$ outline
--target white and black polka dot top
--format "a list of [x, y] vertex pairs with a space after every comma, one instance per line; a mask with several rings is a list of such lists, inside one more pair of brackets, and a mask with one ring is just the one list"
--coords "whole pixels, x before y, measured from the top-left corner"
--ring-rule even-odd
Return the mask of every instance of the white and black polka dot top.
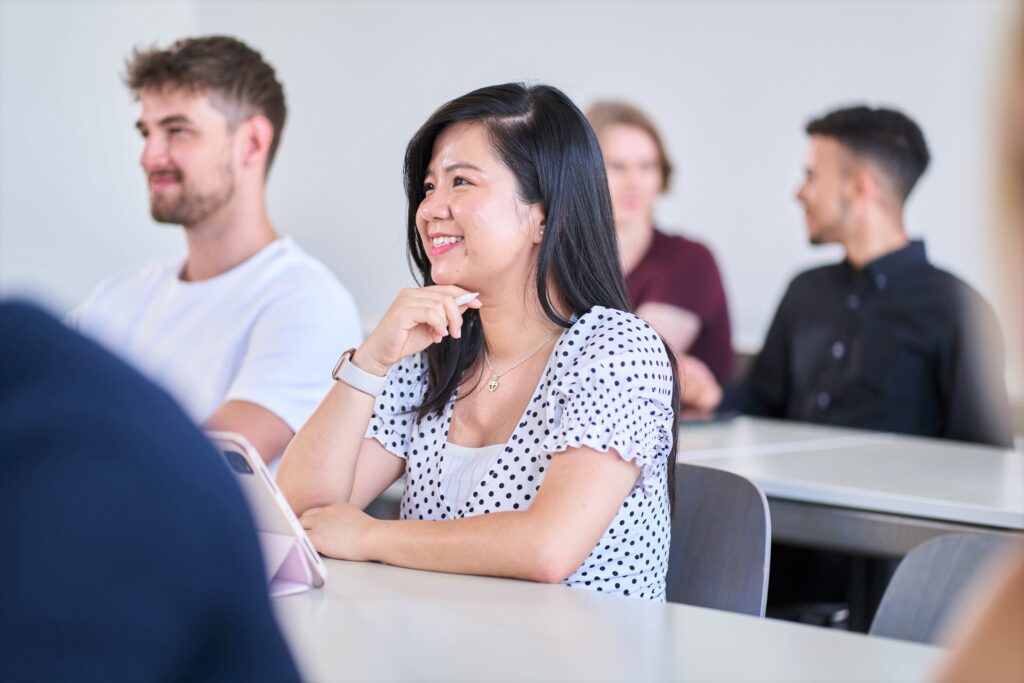
[[564, 584], [663, 602], [670, 533], [670, 515], [667, 484], [667, 461], [672, 445], [671, 368], [661, 339], [646, 323], [630, 313], [597, 306], [578, 319], [558, 339], [532, 398], [506, 446], [495, 453], [492, 465], [461, 506], [445, 499], [440, 465], [446, 446], [454, 396], [442, 414], [415, 421], [415, 411], [426, 392], [427, 379], [424, 354], [407, 357], [393, 367], [368, 425], [367, 436], [376, 438], [387, 450], [406, 460], [406, 485], [401, 504], [402, 519], [440, 520], [528, 508], [543, 480], [545, 469], [554, 454], [582, 445], [603, 452], [610, 449], [641, 467], [641, 476], [596, 547]]

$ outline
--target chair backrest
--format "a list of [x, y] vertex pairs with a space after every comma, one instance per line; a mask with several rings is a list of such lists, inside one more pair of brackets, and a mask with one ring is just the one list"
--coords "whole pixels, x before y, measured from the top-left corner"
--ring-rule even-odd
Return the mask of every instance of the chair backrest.
[[932, 539], [914, 548], [899, 564], [882, 598], [869, 631], [871, 635], [925, 643], [936, 643], [942, 634], [943, 626], [964, 590], [982, 567], [1008, 541], [998, 536], [955, 534]]
[[763, 493], [755, 484], [737, 474], [692, 464], [680, 463], [676, 465], [675, 494], [666, 596], [669, 601], [759, 616], [764, 616], [769, 570], [771, 525], [767, 501]]

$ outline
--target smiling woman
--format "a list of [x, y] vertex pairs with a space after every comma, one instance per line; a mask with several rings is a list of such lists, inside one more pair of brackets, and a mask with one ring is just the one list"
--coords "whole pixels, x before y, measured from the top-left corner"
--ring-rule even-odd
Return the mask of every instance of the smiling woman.
[[[480, 89], [442, 106], [412, 138], [405, 160], [409, 253], [424, 286], [402, 291], [362, 346], [345, 353], [335, 372], [340, 380], [286, 451], [277, 479], [322, 554], [345, 559], [376, 560], [420, 569], [526, 578], [663, 601], [670, 524], [669, 495], [679, 394], [674, 361], [657, 332], [630, 312], [618, 256], [604, 166], [595, 136], [580, 111], [563, 93], [551, 87], [510, 84]], [[403, 474], [407, 477], [399, 521], [375, 521], [360, 510]]]
[[528, 206], [518, 199], [515, 177], [493, 154], [486, 130], [482, 125], [459, 121], [439, 135], [434, 145], [434, 154], [423, 181], [422, 198], [414, 218], [420, 244], [426, 245], [431, 265], [430, 278], [437, 284], [456, 284], [477, 292], [488, 279], [493, 285], [500, 281], [513, 283], [527, 280], [532, 268], [533, 244], [538, 242], [542, 232], [543, 214], [538, 204]]

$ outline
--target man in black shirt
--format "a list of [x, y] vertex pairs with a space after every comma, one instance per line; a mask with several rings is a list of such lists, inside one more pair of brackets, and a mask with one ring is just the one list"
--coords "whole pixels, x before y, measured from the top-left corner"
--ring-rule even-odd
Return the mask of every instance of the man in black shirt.
[[[810, 140], [805, 179], [795, 196], [803, 207], [810, 242], [842, 244], [846, 257], [843, 262], [806, 271], [792, 281], [777, 310], [763, 346], [747, 379], [723, 392], [700, 361], [683, 358], [686, 377], [683, 404], [700, 411], [737, 409], [749, 414], [961, 440], [1007, 447], [1012, 445], [1010, 414], [1004, 378], [1003, 340], [993, 310], [972, 287], [928, 262], [923, 243], [908, 240], [903, 220], [904, 203], [931, 159], [920, 127], [904, 115], [892, 110], [855, 107], [835, 111], [806, 125]], [[773, 543], [768, 612], [771, 616], [809, 620], [822, 608], [848, 604], [851, 628], [865, 630], [894, 564]]]
[[1000, 327], [991, 308], [971, 286], [927, 262], [924, 243], [908, 240], [902, 218], [905, 201], [929, 162], [929, 152], [919, 127], [905, 115], [891, 110], [856, 107], [835, 111], [806, 125], [810, 143], [805, 179], [796, 196], [804, 208], [809, 238], [813, 244], [840, 243], [847, 253], [844, 262], [803, 272], [792, 281], [774, 317], [764, 344], [746, 381], [723, 392], [699, 363], [685, 358], [688, 384], [683, 403], [698, 409], [737, 409], [749, 414], [1009, 446], [1013, 445]]

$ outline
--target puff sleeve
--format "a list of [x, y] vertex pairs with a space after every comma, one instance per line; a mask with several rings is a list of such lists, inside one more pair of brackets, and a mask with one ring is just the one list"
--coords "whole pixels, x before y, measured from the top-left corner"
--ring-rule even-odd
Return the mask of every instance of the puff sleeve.
[[642, 469], [638, 484], [648, 496], [653, 484], [664, 479], [654, 476], [655, 471], [665, 467], [673, 444], [672, 369], [665, 349], [660, 339], [648, 325], [641, 323], [644, 327], [639, 338], [633, 330], [626, 343], [614, 328], [612, 334], [594, 336], [575, 358], [574, 367], [550, 387], [547, 399], [550, 426], [542, 447], [550, 453], [557, 453], [573, 447], [588, 447], [601, 452], [613, 449], [625, 460], [633, 462]]

